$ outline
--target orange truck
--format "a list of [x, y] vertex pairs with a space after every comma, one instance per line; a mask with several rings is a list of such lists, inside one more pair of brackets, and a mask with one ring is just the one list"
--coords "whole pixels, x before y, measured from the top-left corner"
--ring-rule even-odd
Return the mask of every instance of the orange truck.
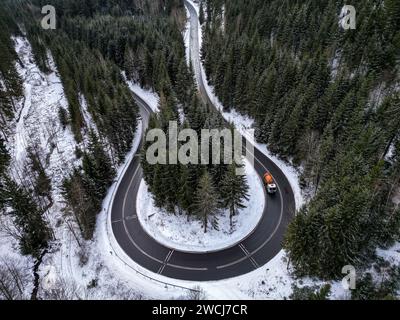
[[275, 194], [277, 191], [277, 186], [274, 180], [272, 175], [268, 172], [264, 174], [264, 182], [266, 186], [267, 192], [270, 194]]

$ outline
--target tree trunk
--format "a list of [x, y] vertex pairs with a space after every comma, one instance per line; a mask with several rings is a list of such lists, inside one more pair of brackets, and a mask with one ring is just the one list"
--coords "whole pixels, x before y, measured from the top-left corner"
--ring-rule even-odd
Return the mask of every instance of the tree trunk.
[[235, 211], [233, 204], [230, 208], [230, 228], [232, 232], [233, 226], [233, 218]]

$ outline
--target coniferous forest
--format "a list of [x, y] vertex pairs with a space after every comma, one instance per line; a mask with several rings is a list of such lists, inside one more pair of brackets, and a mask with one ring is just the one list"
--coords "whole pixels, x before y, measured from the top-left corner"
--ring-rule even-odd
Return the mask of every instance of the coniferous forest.
[[399, 185], [400, 171], [400, 130], [398, 79], [400, 51], [400, 4], [397, 0], [377, 1], [353, 1], [358, 11], [357, 30], [343, 30], [338, 27], [338, 14], [345, 3], [341, 1], [235, 1], [209, 0], [204, 10], [207, 18], [203, 25], [204, 41], [202, 56], [208, 78], [226, 109], [232, 108], [255, 118], [257, 139], [282, 158], [302, 168], [301, 184], [312, 194], [311, 200], [303, 207], [289, 227], [284, 245], [298, 274], [329, 278], [340, 276], [342, 266], [348, 264], [361, 265], [371, 258], [377, 245], [387, 246], [399, 237], [400, 215], [391, 200]]
[[[47, 2], [35, 1], [6, 1], [1, 11], [1, 102], [1, 127], [5, 140], [8, 134], [5, 122], [19, 116], [15, 112], [15, 103], [22, 95], [22, 79], [19, 79], [15, 67], [18, 62], [11, 36], [26, 35], [32, 46], [35, 60], [41, 71], [45, 73], [49, 70], [49, 51], [58, 69], [68, 102], [68, 110], [60, 109], [60, 120], [63, 125], [71, 127], [77, 144], [82, 141], [84, 118], [81, 107], [85, 103], [99, 132], [91, 130], [88, 143], [83, 150], [76, 149], [77, 157], [82, 159], [82, 166], [75, 169], [69, 178], [64, 181], [64, 196], [70, 207], [84, 237], [90, 239], [95, 226], [96, 216], [107, 191], [115, 175], [115, 169], [125, 158], [126, 153], [130, 150], [137, 126], [138, 112], [136, 104], [123, 76], [124, 71], [128, 79], [140, 83], [144, 88], [153, 89], [158, 92], [167, 91], [174, 91], [174, 95], [185, 95], [188, 89], [184, 87], [189, 71], [185, 66], [184, 49], [180, 33], [183, 5], [172, 2], [166, 7], [158, 3], [147, 1], [141, 3], [122, 1], [107, 4], [103, 1], [55, 1]], [[58, 28], [47, 33], [40, 27], [41, 9], [46, 3], [58, 8], [57, 17]], [[30, 189], [37, 186], [28, 186], [26, 196], [32, 193]], [[137, 19], [132, 19], [132, 15], [137, 15]], [[4, 193], [8, 190], [6, 183]]]
[[[126, 1], [105, 4], [101, 1], [89, 1], [81, 4], [75, 1], [57, 1], [45, 2], [36, 0], [28, 7], [24, 2], [8, 3], [9, 13], [16, 23], [22, 23], [34, 51], [35, 60], [43, 73], [49, 71], [48, 51], [52, 54], [60, 74], [68, 101], [68, 113], [60, 107], [60, 122], [71, 127], [77, 142], [81, 142], [84, 122], [81, 106], [86, 103], [99, 132], [90, 131], [88, 144], [84, 150], [76, 150], [82, 160], [82, 167], [75, 170], [63, 183], [64, 195], [84, 237], [90, 239], [93, 233], [97, 213], [115, 174], [115, 167], [122, 162], [130, 148], [136, 128], [138, 115], [137, 106], [124, 80], [124, 76], [144, 88], [153, 90], [159, 94], [161, 113], [152, 118], [149, 129], [158, 128], [166, 129], [169, 121], [180, 121], [180, 111], [186, 119], [180, 124], [181, 128], [194, 128], [200, 135], [200, 130], [206, 128], [223, 128], [224, 124], [221, 116], [208, 106], [203, 106], [198, 97], [191, 67], [187, 65], [181, 33], [186, 19], [182, 1], [167, 1], [138, 3]], [[229, 208], [231, 220], [247, 197], [247, 186], [245, 178], [233, 175], [231, 169], [224, 165], [212, 166], [150, 166], [143, 161], [145, 178], [154, 196], [156, 205], [174, 214], [186, 214], [194, 216], [205, 222], [204, 232], [209, 225], [218, 228], [218, 211]], [[221, 190], [215, 200], [213, 212], [200, 213], [205, 204], [202, 199], [196, 196], [202, 176], [210, 174], [208, 181], [213, 190]], [[37, 21], [41, 17], [39, 9], [46, 4], [54, 5], [57, 9], [58, 28], [49, 32], [42, 30]], [[15, 63], [15, 52], [10, 48], [10, 67]], [[10, 93], [12, 98], [17, 98], [20, 90], [15, 84], [15, 92]], [[11, 76], [10, 81], [19, 82]], [[12, 103], [9, 114], [12, 118]]]

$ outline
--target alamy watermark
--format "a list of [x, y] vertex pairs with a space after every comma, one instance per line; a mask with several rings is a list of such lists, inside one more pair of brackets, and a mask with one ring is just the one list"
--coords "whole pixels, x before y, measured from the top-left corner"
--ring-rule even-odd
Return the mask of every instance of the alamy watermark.
[[[178, 123], [175, 121], [170, 121], [167, 133], [160, 129], [152, 129], [147, 132], [145, 141], [153, 143], [146, 149], [146, 160], [151, 165], [161, 164], [162, 165], [170, 164], [195, 165], [207, 165], [211, 164], [216, 165], [242, 164], [243, 148], [245, 146], [245, 156], [250, 163], [254, 166], [254, 146], [245, 139], [243, 139], [241, 134], [236, 130], [224, 129], [201, 129], [200, 139], [196, 131], [192, 129], [186, 129], [178, 130]], [[237, 166], [236, 175], [245, 175], [245, 170], [243, 166]], [[254, 130], [247, 130], [246, 136], [254, 141]]]
[[354, 6], [350, 5], [345, 5], [342, 9], [341, 11], [339, 23], [341, 27], [345, 30], [355, 30], [356, 28], [356, 10]]
[[347, 265], [342, 268], [342, 274], [346, 274], [346, 275], [342, 280], [342, 285], [345, 290], [355, 290], [356, 288], [356, 270], [354, 266], [350, 265]]
[[45, 5], [47, 6], [42, 7], [41, 13], [46, 15], [42, 18], [41, 23], [41, 25], [43, 29], [48, 30], [55, 30], [56, 28], [56, 10], [54, 6], [50, 5]]

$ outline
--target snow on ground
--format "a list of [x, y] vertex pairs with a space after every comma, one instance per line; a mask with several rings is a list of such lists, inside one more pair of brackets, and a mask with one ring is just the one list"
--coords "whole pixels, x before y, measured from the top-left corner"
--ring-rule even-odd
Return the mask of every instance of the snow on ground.
[[34, 262], [33, 258], [29, 256], [22, 256], [19, 252], [19, 247], [18, 243], [15, 238], [7, 234], [4, 230], [4, 224], [12, 227], [9, 220], [5, 219], [0, 214], [0, 267], [7, 263], [9, 263], [17, 267], [18, 270], [27, 270], [27, 275], [28, 279], [26, 287], [23, 288], [23, 296], [29, 298], [31, 294], [33, 287], [33, 274], [29, 271], [33, 269]]
[[[46, 212], [45, 217], [53, 228], [62, 220], [61, 210], [63, 200], [60, 189], [62, 181], [68, 174], [76, 163], [75, 154], [75, 141], [71, 132], [67, 127], [64, 131], [59, 122], [59, 108], [67, 108], [67, 104], [60, 79], [56, 73], [53, 59], [49, 55], [49, 67], [54, 71], [46, 75], [41, 72], [34, 62], [31, 46], [24, 37], [13, 38], [18, 56], [23, 65], [17, 63], [16, 68], [23, 81], [24, 94], [25, 98], [17, 104], [16, 121], [9, 124], [12, 132], [9, 137], [8, 148], [13, 161], [10, 170], [13, 177], [20, 183], [24, 183], [27, 176], [27, 148], [32, 147], [38, 154], [52, 183], [52, 190], [51, 194], [54, 205]], [[33, 259], [29, 257], [22, 257], [19, 253], [18, 245], [14, 239], [7, 237], [8, 248], [0, 244], [1, 255], [13, 255], [15, 259], [30, 260], [28, 269], [32, 269]], [[6, 224], [11, 225], [11, 221], [3, 218]], [[4, 238], [4, 234], [0, 234], [0, 239]], [[26, 292], [26, 296], [29, 297], [30, 292]]]
[[[66, 170], [76, 164], [75, 159], [75, 141], [72, 132], [67, 127], [65, 130], [60, 126], [58, 113], [60, 108], [67, 109], [68, 104], [64, 95], [61, 82], [55, 71], [54, 71], [47, 75], [43, 74], [34, 63], [29, 42], [23, 38], [19, 37], [14, 39], [16, 43], [16, 50], [24, 66], [23, 68], [18, 64], [16, 68], [24, 81], [24, 88], [25, 96], [16, 125], [15, 133], [11, 138], [9, 144], [9, 151], [12, 158], [16, 160], [16, 164], [14, 169], [21, 169], [24, 165], [26, 158], [26, 148], [31, 147], [38, 152], [41, 159], [46, 166], [46, 171], [55, 186], [59, 186], [62, 180], [66, 175]], [[54, 61], [49, 56], [49, 68], [55, 70]]]
[[[105, 247], [106, 243], [100, 230], [106, 226], [107, 212], [104, 206], [104, 208], [97, 218], [96, 231], [92, 241], [84, 241], [80, 239], [76, 239], [74, 235], [65, 224], [61, 232], [60, 249], [59, 251], [45, 257], [44, 266], [41, 270], [41, 274], [44, 280], [44, 288], [55, 286], [59, 283], [56, 281], [61, 279], [78, 287], [77, 293], [79, 298], [102, 299], [137, 299], [145, 296], [128, 277], [122, 278], [120, 270], [116, 272], [114, 260], [110, 263], [109, 255], [113, 256], [109, 247]], [[140, 122], [131, 151], [127, 156], [127, 160], [118, 170], [118, 177], [122, 175], [123, 170], [130, 161], [136, 152], [140, 143], [142, 130], [142, 126]], [[115, 187], [116, 183], [109, 190], [107, 198], [104, 203], [107, 206], [111, 197], [112, 191]]]
[[133, 92], [140, 98], [145, 101], [149, 105], [153, 112], [158, 112], [159, 110], [159, 98], [157, 94], [149, 90], [146, 90], [140, 87], [139, 84], [135, 83], [131, 81], [126, 81], [128, 85], [132, 92]]
[[337, 76], [339, 67], [340, 67], [341, 56], [341, 52], [336, 50], [335, 55], [331, 63], [331, 76], [334, 80]]
[[378, 256], [379, 256], [383, 258], [387, 261], [391, 263], [392, 265], [396, 265], [400, 267], [400, 243], [398, 242], [390, 248], [386, 250], [378, 249], [377, 252]]
[[79, 97], [79, 104], [80, 102], [82, 116], [85, 122], [85, 126], [83, 130], [85, 131], [84, 137], [87, 137], [90, 130], [93, 130], [99, 136], [99, 132], [97, 128], [93, 119], [92, 115], [89, 113], [86, 99], [83, 94], [80, 94]]
[[[52, 183], [52, 192], [53, 204], [45, 216], [54, 231], [54, 240], [51, 245], [49, 253], [45, 255], [39, 271], [41, 284], [40, 289], [52, 290], [68, 287], [70, 292], [69, 299], [76, 299], [90, 298], [95, 299], [135, 299], [143, 296], [132, 282], [127, 284], [126, 278], [120, 278], [119, 273], [109, 268], [104, 260], [105, 248], [98, 245], [101, 241], [96, 238], [92, 241], [83, 241], [72, 217], [64, 214], [65, 204], [61, 192], [61, 185], [63, 180], [81, 161], [76, 159], [75, 150], [77, 145], [69, 127], [63, 128], [60, 123], [58, 114], [59, 108], [68, 108], [62, 84], [53, 60], [49, 53], [49, 67], [52, 71], [48, 74], [43, 74], [35, 64], [30, 44], [24, 37], [18, 37], [14, 39], [17, 54], [23, 65], [17, 64], [17, 69], [24, 83], [25, 98], [17, 106], [17, 119], [9, 125], [12, 132], [8, 146], [13, 161], [11, 171], [16, 180], [20, 182], [21, 171], [26, 170], [26, 147], [35, 145], [41, 160]], [[0, 232], [0, 252], [1, 258], [14, 259], [18, 265], [26, 265], [25, 269], [32, 274], [33, 259], [29, 257], [22, 257], [19, 252], [18, 243], [12, 238], [6, 236], [5, 232]], [[87, 140], [88, 127], [97, 130], [84, 99], [81, 95], [81, 110], [87, 126], [83, 131], [84, 139], [83, 145]], [[133, 145], [132, 154], [138, 147], [141, 136], [141, 124]], [[27, 287], [25, 296], [29, 299], [32, 289], [32, 280]], [[10, 221], [2, 217], [1, 226], [10, 225]], [[39, 295], [45, 299], [46, 290], [40, 290]]]
[[393, 199], [393, 203], [398, 207], [400, 206], [400, 187], [398, 187], [394, 195]]
[[385, 161], [391, 162], [389, 161], [391, 161], [393, 156], [394, 156], [395, 150], [395, 145], [393, 142], [390, 146], [388, 151], [385, 157]]
[[260, 179], [251, 164], [246, 161], [245, 169], [249, 186], [249, 200], [245, 202], [246, 208], [239, 210], [238, 215], [234, 219], [234, 227], [232, 231], [230, 227], [229, 211], [227, 210], [218, 216], [218, 223], [219, 231], [211, 228], [204, 234], [203, 223], [197, 219], [192, 218], [188, 221], [186, 215], [175, 215], [167, 213], [166, 211], [155, 207], [151, 194], [148, 190], [146, 183], [142, 181], [139, 188], [137, 202], [137, 211], [140, 222], [147, 233], [157, 241], [168, 247], [182, 251], [197, 252], [207, 252], [221, 250], [233, 246], [248, 236], [253, 231], [260, 221], [262, 216], [265, 204], [264, 188]]
[[199, 15], [200, 9], [200, 7], [198, 1], [194, 0], [185, 0], [189, 3], [195, 8], [197, 15]]
[[[221, 281], [218, 283], [208, 285], [209, 290], [214, 289], [218, 292], [218, 288], [224, 286], [233, 292], [239, 292], [244, 295], [247, 299], [266, 300], [279, 300], [288, 299], [292, 291], [292, 285], [295, 284], [301, 287], [304, 286], [321, 286], [325, 284], [324, 282], [308, 278], [303, 278], [297, 281], [293, 279], [288, 268], [287, 258], [282, 250], [279, 254], [264, 266], [251, 273], [235, 278]], [[332, 289], [330, 299], [342, 299], [350, 293], [344, 290], [340, 282], [330, 282]]]
[[[190, 53], [190, 19], [187, 19], [183, 33], [183, 37], [185, 45], [185, 49], [186, 61], [189, 66], [191, 58]], [[188, 18], [190, 15], [189, 10], [188, 10], [185, 5], [186, 15]]]
[[[63, 87], [55, 71], [46, 75], [40, 72], [34, 61], [29, 42], [25, 38], [19, 37], [14, 39], [16, 51], [23, 65], [17, 64], [17, 70], [23, 80], [24, 93], [25, 99], [17, 103], [17, 116], [16, 123], [11, 123], [13, 133], [9, 136], [8, 149], [13, 161], [11, 165], [11, 172], [17, 181], [22, 182], [26, 165], [27, 148], [31, 147], [38, 152], [40, 158], [53, 185], [52, 196], [55, 202], [61, 201], [59, 188], [63, 179], [75, 163], [75, 140], [70, 130], [61, 128], [58, 118], [59, 108], [67, 108], [67, 102], [63, 93]], [[50, 68], [55, 68], [53, 60], [49, 57]]]

